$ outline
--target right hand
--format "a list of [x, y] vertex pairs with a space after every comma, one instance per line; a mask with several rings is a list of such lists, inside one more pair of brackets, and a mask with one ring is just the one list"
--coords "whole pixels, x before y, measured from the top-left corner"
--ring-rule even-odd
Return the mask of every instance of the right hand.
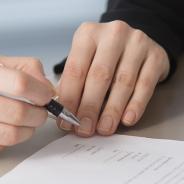
[[31, 137], [36, 127], [42, 125], [45, 121], [48, 115], [46, 110], [41, 107], [49, 102], [54, 95], [54, 89], [49, 81], [45, 78], [42, 66], [39, 60], [33, 58], [25, 57], [0, 57], [0, 63], [3, 67], [0, 67], [0, 92], [9, 94], [15, 96], [19, 97], [23, 97], [33, 102], [36, 106], [31, 105], [27, 103], [0, 96], [0, 150], [7, 146], [11, 146], [22, 142], [26, 140]]

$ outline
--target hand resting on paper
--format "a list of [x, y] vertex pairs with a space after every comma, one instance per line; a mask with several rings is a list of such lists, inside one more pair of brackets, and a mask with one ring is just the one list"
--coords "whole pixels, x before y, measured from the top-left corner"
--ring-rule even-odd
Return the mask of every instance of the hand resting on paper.
[[[125, 22], [116, 20], [108, 23], [83, 23], [77, 30], [74, 35], [72, 46], [60, 81], [58, 89], [60, 96], [60, 101], [70, 110], [74, 113], [76, 113], [81, 122], [81, 126], [74, 129], [75, 133], [80, 136], [87, 137], [92, 136], [96, 131], [101, 135], [112, 135], [116, 130], [120, 122], [127, 126], [131, 126], [136, 124], [144, 113], [145, 109], [153, 94], [156, 86], [159, 82], [164, 80], [168, 75], [170, 66], [168, 56], [165, 50], [158, 44], [143, 32], [130, 26]], [[58, 121], [58, 126], [63, 129], [68, 130], [72, 130], [72, 126], [63, 121]]]

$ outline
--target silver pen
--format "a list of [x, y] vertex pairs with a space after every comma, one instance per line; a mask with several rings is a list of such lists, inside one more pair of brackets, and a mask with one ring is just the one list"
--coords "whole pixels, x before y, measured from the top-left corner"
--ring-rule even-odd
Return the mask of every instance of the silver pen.
[[[50, 102], [44, 106], [48, 111], [49, 112], [56, 117], [59, 117], [71, 124], [73, 125], [80, 126], [80, 122], [77, 117], [64, 107], [61, 103], [57, 102], [55, 98], [52, 98]], [[1, 96], [15, 100], [16, 100], [28, 103], [32, 105], [35, 105], [32, 102], [23, 97], [16, 97], [9, 94], [0, 92], [0, 96]]]

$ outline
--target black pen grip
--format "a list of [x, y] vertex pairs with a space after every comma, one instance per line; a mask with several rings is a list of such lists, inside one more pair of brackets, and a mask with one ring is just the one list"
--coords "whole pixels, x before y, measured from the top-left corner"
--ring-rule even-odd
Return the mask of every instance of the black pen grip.
[[64, 107], [59, 103], [56, 101], [52, 99], [46, 106], [45, 104], [45, 108], [51, 113], [57, 117], [59, 116], [62, 111]]

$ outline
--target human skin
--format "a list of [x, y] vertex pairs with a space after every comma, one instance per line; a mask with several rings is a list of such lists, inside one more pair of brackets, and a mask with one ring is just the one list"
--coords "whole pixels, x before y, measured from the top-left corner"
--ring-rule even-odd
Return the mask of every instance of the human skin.
[[0, 56], [0, 93], [6, 93], [12, 95], [16, 97], [23, 97], [31, 101], [35, 106], [22, 102], [1, 96], [0, 97], [0, 150], [4, 149], [5, 147], [14, 145], [22, 142], [30, 138], [34, 132], [36, 128], [42, 125], [45, 121], [48, 115], [46, 110], [42, 106], [48, 103], [54, 95], [54, 90], [50, 82], [45, 78], [42, 66], [39, 60], [34, 58], [26, 57], [8, 57]]
[[81, 123], [81, 127], [73, 127], [65, 121], [58, 121], [58, 127], [67, 130], [72, 130], [78, 135], [84, 137], [92, 136], [96, 131], [101, 135], [112, 135], [116, 130], [120, 122], [127, 126], [132, 126], [136, 124], [143, 114], [154, 92], [156, 85], [167, 77], [170, 68], [168, 56], [163, 47], [162, 47], [140, 30], [133, 28], [126, 23], [118, 20], [113, 22], [103, 23], [83, 23], [77, 30], [74, 35], [71, 49], [62, 75], [57, 89], [60, 96], [60, 101], [80, 119]]
[[[131, 27], [123, 21], [114, 21], [107, 23], [83, 23], [77, 30], [74, 35], [71, 50], [68, 57], [64, 71], [57, 87], [57, 91], [60, 96], [60, 101], [70, 110], [77, 115], [81, 122], [81, 127], [74, 127], [64, 121], [58, 120], [57, 124], [61, 128], [67, 130], [72, 130], [78, 135], [84, 137], [92, 136], [96, 131], [101, 135], [112, 135], [116, 130], [119, 124], [122, 123], [127, 126], [132, 126], [136, 124], [144, 113], [146, 107], [154, 92], [156, 85], [167, 77], [169, 70], [169, 60], [167, 54], [163, 48], [149, 37], [143, 32]], [[0, 91], [9, 94], [20, 97], [24, 97], [33, 102], [36, 106], [4, 97], [0, 95], [0, 149], [20, 143], [30, 138], [37, 127], [41, 126], [46, 120], [48, 113], [42, 106], [48, 103], [55, 94], [52, 84], [45, 78], [42, 65], [38, 59], [27, 57], [10, 57], [0, 56]]]

